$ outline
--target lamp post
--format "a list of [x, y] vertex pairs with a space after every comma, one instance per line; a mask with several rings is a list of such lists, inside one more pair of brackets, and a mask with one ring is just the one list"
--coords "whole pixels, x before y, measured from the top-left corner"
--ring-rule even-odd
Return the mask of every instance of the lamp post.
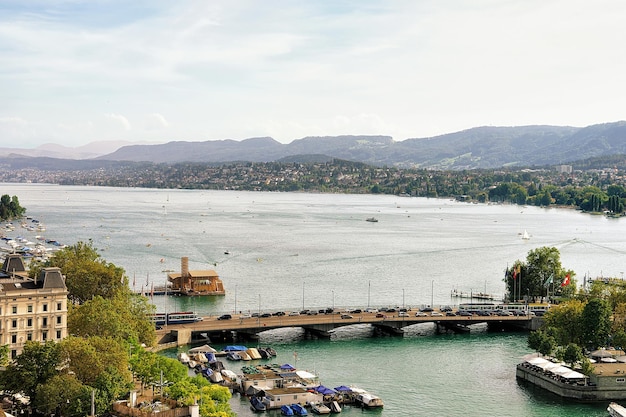
[[302, 288], [302, 310], [306, 309], [305, 308], [305, 284], [303, 281]]
[[434, 308], [434, 280], [431, 280], [431, 303], [430, 307], [433, 308]]
[[236, 315], [237, 311], [237, 284], [235, 287], [234, 305], [234, 312]]
[[333, 312], [334, 314], [335, 304], [335, 294], [334, 290], [331, 290], [332, 294], [332, 306]]
[[368, 281], [368, 298], [367, 307], [369, 310], [370, 306], [370, 302], [371, 288], [371, 281]]
[[258, 327], [260, 327], [260, 323], [261, 307], [261, 296], [259, 293], [258, 300], [258, 308], [257, 323]]
[[404, 310], [405, 306], [405, 290], [403, 287], [402, 292], [402, 307]]

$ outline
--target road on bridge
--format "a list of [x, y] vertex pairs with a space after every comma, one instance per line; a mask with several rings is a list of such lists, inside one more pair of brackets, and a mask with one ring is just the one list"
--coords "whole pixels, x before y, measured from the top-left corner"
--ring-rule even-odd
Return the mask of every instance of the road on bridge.
[[157, 334], [164, 334], [177, 329], [188, 329], [194, 331], [209, 331], [259, 329], [266, 327], [270, 329], [284, 327], [300, 327], [309, 325], [322, 324], [346, 325], [364, 323], [404, 322], [408, 324], [413, 324], [435, 322], [453, 322], [467, 324], [471, 324], [487, 322], [524, 321], [532, 319], [528, 316], [480, 316], [476, 315], [470, 316], [424, 316], [416, 317], [414, 312], [410, 317], [399, 317], [397, 312], [380, 314], [363, 312], [361, 313], [349, 314], [350, 318], [341, 313], [292, 316], [288, 315], [280, 316], [241, 318], [237, 316], [227, 320], [218, 320], [216, 316], [204, 317], [202, 321], [185, 324], [170, 324], [157, 331]]

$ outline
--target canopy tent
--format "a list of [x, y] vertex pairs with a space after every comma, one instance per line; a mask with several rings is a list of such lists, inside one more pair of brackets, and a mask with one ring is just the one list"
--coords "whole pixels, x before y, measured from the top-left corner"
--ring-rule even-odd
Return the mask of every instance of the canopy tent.
[[280, 366], [281, 371], [282, 370], [295, 370], [296, 368], [291, 365], [287, 363]]
[[533, 365], [539, 366], [539, 365], [547, 363], [552, 363], [546, 359], [539, 357], [528, 358], [527, 362]]
[[206, 344], [204, 344], [204, 345], [193, 348], [189, 350], [189, 353], [217, 353], [217, 351], [213, 348], [210, 346]]
[[315, 388], [315, 392], [316, 391], [321, 394], [326, 395], [332, 395], [336, 394], [336, 391], [332, 389], [326, 387], [322, 385], [319, 386]]
[[340, 385], [342, 386], [336, 387], [333, 389], [339, 392], [351, 392], [352, 390], [351, 388], [344, 385]]
[[601, 358], [612, 357], [613, 355], [614, 354], [609, 351], [608, 351], [605, 349], [599, 349], [590, 353], [590, 356], [593, 358]]

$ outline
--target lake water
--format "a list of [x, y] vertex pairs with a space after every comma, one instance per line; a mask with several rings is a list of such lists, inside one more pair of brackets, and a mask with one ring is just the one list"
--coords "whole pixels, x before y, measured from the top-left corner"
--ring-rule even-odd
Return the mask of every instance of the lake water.
[[[3, 184], [1, 194], [17, 195], [28, 214], [46, 225], [45, 237], [69, 244], [90, 239], [105, 259], [126, 269], [132, 287], [139, 290], [166, 283], [166, 270], [180, 271], [180, 257], [188, 256], [190, 269], [215, 269], [223, 280], [228, 294], [224, 297], [191, 298], [154, 296], [159, 311], [193, 310], [205, 316], [237, 311], [268, 311], [336, 307], [452, 305], [459, 301], [450, 297], [451, 290], [504, 294], [504, 269], [536, 247], [553, 246], [560, 250], [563, 267], [574, 270], [580, 285], [584, 275], [622, 277], [626, 240], [623, 220], [587, 215], [574, 210], [461, 203], [449, 200], [373, 195], [346, 195], [80, 187], [31, 184]], [[565, 403], [555, 397], [517, 384], [514, 367], [527, 352], [526, 334], [489, 334], [479, 326], [469, 335], [435, 335], [429, 325], [417, 325], [403, 338], [370, 339], [367, 326], [339, 330], [331, 341], [300, 341], [296, 330], [263, 335], [263, 341], [272, 344], [280, 354], [276, 361], [294, 363], [293, 351], [298, 353], [298, 368], [317, 371], [326, 386], [355, 384], [382, 396], [386, 404], [383, 410], [364, 414], [392, 416], [436, 415], [551, 416], [606, 416], [606, 404], [589, 405]], [[247, 404], [235, 396], [232, 405], [240, 416], [251, 415]], [[357, 409], [347, 409], [342, 415], [364, 413]], [[532, 236], [527, 241], [520, 238], [525, 230]], [[364, 221], [374, 215], [378, 223]]]

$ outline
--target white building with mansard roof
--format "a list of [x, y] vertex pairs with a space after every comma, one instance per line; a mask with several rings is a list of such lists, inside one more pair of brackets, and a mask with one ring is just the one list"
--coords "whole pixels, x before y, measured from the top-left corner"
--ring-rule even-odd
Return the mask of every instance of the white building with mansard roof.
[[0, 271], [0, 345], [9, 345], [9, 358], [14, 358], [22, 352], [24, 345], [27, 341], [44, 342], [50, 340], [59, 341], [67, 336], [67, 289], [64, 278], [59, 267], [43, 268], [40, 275], [34, 279], [29, 278], [23, 259], [17, 254], [7, 255]]

